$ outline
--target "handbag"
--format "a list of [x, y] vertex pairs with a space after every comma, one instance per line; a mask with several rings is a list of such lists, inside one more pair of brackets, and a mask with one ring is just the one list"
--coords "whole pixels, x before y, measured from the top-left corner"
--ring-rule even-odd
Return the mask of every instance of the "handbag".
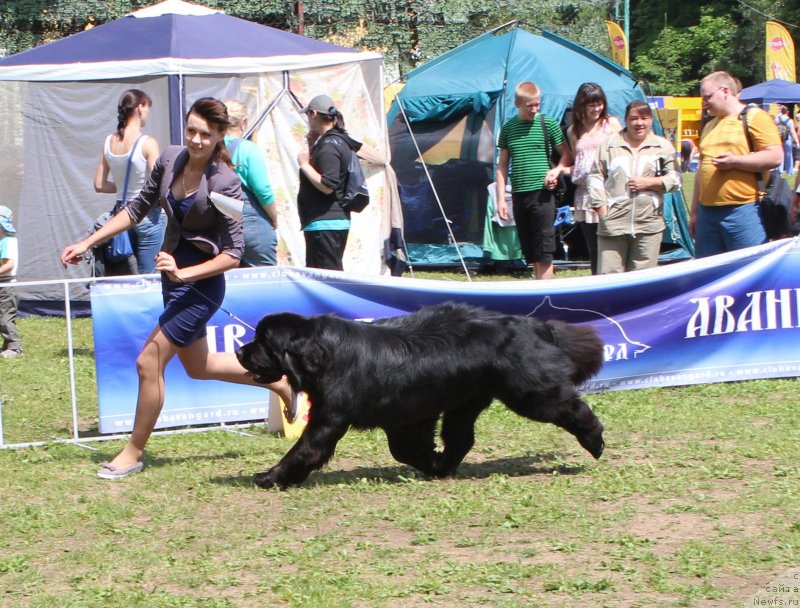
[[[571, 206], [574, 202], [575, 187], [570, 177], [562, 173], [558, 178], [558, 182], [556, 187], [553, 191], [553, 196], [556, 207]], [[554, 165], [552, 159], [553, 148], [551, 142], [544, 118], [544, 116], [540, 111], [539, 115], [543, 134], [545, 142], [545, 149], [549, 167], [553, 168]]]
[[[756, 204], [760, 218], [768, 239], [772, 240], [790, 236], [793, 232], [793, 228], [790, 223], [791, 212], [793, 204], [793, 195], [788, 185], [782, 177], [779, 169], [776, 168], [770, 171], [766, 186], [760, 172], [756, 174], [757, 199]], [[740, 117], [743, 123], [748, 144], [750, 151], [754, 150], [752, 136], [749, 130], [747, 119], [747, 111], [752, 107], [748, 105], [742, 110]]]
[[[127, 229], [111, 238], [104, 246], [103, 252], [107, 262], [113, 263], [117, 263], [127, 259], [134, 254], [134, 249]], [[141, 134], [135, 142], [128, 157], [121, 201], [116, 202], [112, 210], [112, 215], [116, 215], [119, 211], [125, 207], [127, 203], [127, 195], [132, 159], [142, 137]]]

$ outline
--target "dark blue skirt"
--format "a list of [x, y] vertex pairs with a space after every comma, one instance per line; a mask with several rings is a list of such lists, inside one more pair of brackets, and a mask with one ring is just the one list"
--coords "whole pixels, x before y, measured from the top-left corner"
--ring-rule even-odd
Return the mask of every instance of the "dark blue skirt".
[[[161, 330], [174, 345], [181, 347], [188, 346], [196, 340], [206, 336], [206, 324], [221, 306], [225, 293], [225, 279], [223, 274], [189, 283], [172, 282], [162, 271], [162, 292], [165, 309], [158, 319]], [[181, 239], [177, 248], [172, 253], [179, 268], [201, 263], [213, 257], [200, 250], [189, 242]]]

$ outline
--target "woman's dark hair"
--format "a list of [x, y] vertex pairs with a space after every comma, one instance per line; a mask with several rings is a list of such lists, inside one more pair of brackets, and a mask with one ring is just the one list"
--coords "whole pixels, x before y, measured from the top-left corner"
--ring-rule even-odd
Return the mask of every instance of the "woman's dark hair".
[[343, 116], [339, 110], [332, 105], [327, 112], [317, 112], [325, 122], [333, 122], [333, 128], [343, 133], [346, 133], [345, 121]]
[[118, 118], [117, 133], [121, 139], [130, 117], [140, 105], [152, 106], [152, 99], [143, 91], [136, 89], [129, 89], [122, 94], [118, 103]]
[[652, 109], [646, 101], [640, 100], [633, 100], [626, 106], [625, 115], [626, 122], [629, 115], [633, 110], [634, 111], [645, 116], [652, 117]]
[[[209, 126], [221, 133], [224, 134], [230, 125], [230, 121], [226, 107], [224, 103], [217, 99], [209, 97], [205, 97], [196, 100], [191, 107], [186, 116], [187, 120], [189, 115], [193, 113], [200, 117], [207, 122]], [[231, 156], [222, 138], [217, 144], [212, 156], [212, 160], [223, 162], [232, 168]]]
[[602, 102], [604, 106], [599, 118], [602, 123], [609, 118], [607, 98], [602, 88], [597, 84], [592, 82], [588, 82], [580, 85], [573, 102], [571, 119], [575, 138], [579, 139], [582, 135], [591, 129], [587, 122], [588, 106], [593, 103]]

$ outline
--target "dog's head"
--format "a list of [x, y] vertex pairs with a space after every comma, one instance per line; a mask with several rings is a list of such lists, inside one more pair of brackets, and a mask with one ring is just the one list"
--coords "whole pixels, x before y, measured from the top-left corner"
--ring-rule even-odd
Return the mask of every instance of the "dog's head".
[[324, 360], [322, 346], [315, 339], [317, 332], [317, 317], [305, 317], [290, 313], [280, 313], [264, 316], [257, 326], [254, 340], [238, 349], [236, 353], [238, 360], [244, 368], [253, 373], [256, 381], [263, 384], [275, 382], [285, 374], [295, 389], [302, 389], [308, 376], [318, 374]]

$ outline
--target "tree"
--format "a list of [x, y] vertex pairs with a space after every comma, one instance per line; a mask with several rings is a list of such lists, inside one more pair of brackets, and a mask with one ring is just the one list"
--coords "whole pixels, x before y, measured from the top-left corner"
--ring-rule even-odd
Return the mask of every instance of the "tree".
[[651, 84], [652, 93], [662, 95], [687, 95], [696, 93], [700, 79], [704, 74], [721, 69], [730, 69], [728, 58], [730, 54], [730, 41], [739, 29], [730, 17], [704, 14], [697, 25], [690, 26], [682, 31], [671, 27], [664, 28], [654, 41], [649, 51], [637, 54], [633, 67], [634, 72], [646, 82]]

